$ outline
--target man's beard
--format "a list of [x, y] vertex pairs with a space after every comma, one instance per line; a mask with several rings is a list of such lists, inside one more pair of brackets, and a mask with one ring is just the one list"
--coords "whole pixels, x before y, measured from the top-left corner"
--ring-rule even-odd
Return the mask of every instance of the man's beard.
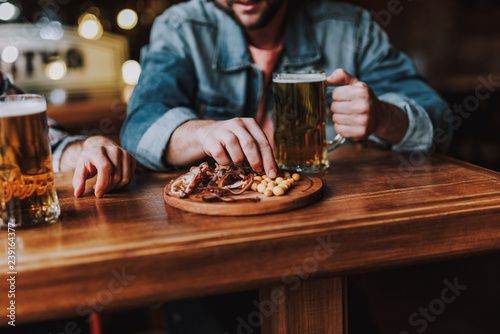
[[232, 4], [238, 0], [228, 0], [227, 7], [220, 4], [216, 1], [212, 0], [216, 7], [228, 14], [239, 26], [246, 30], [257, 30], [263, 28], [268, 25], [275, 16], [283, 4], [285, 0], [274, 1], [270, 3], [270, 0], [263, 0], [267, 3], [267, 7], [263, 11], [257, 22], [250, 25], [244, 25], [238, 17], [234, 12], [232, 8]]

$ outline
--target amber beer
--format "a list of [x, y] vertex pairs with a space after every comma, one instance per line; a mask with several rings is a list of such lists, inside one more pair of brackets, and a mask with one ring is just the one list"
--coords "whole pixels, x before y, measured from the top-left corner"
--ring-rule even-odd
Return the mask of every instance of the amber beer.
[[0, 207], [1, 211], [0, 222], [0, 227], [30, 227], [55, 222], [59, 216], [60, 209], [54, 184], [54, 177], [52, 167], [52, 157], [48, 134], [46, 110], [46, 102], [43, 96], [22, 94], [0, 97]]
[[325, 97], [326, 93], [325, 76], [324, 72], [303, 74], [273, 73], [273, 110], [274, 132], [274, 156], [277, 163], [280, 168], [306, 172], [314, 172], [326, 169], [329, 165], [327, 154], [328, 154], [325, 129], [326, 113], [326, 104]]

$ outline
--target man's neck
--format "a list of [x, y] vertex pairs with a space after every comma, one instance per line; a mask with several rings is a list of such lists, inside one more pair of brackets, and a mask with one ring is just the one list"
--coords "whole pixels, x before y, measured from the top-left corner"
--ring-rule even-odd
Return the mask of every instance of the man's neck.
[[285, 2], [268, 25], [262, 28], [255, 30], [245, 30], [245, 34], [249, 43], [255, 47], [261, 49], [274, 49], [278, 47], [282, 42], [284, 34], [285, 26], [285, 22], [288, 5], [289, 0]]

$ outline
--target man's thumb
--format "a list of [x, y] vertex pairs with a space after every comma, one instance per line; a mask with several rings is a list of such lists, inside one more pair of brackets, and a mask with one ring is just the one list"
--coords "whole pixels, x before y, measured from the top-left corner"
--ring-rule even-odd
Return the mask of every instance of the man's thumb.
[[359, 82], [359, 80], [342, 69], [337, 69], [331, 73], [326, 79], [326, 82], [330, 84], [337, 84], [352, 85], [358, 82]]

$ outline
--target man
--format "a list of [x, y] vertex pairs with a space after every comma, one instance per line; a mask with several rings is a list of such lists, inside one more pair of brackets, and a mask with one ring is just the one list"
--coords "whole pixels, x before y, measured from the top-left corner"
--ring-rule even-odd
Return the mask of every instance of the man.
[[125, 148], [134, 154], [140, 163], [152, 169], [160, 170], [192, 164], [210, 155], [220, 164], [239, 163], [246, 159], [256, 171], [264, 170], [269, 176], [275, 176], [277, 168], [272, 156], [272, 94], [269, 83], [272, 71], [298, 71], [321, 70], [332, 74], [327, 78], [329, 103], [335, 128], [338, 133], [355, 140], [370, 138], [397, 151], [427, 151], [433, 146], [433, 132], [448, 134], [450, 129], [441, 117], [448, 106], [423, 81], [408, 58], [390, 45], [386, 35], [365, 11], [347, 4], [320, 0], [314, 1], [274, 0], [195, 0], [172, 7], [156, 20], [151, 33], [151, 44], [143, 49], [141, 57], [143, 71], [129, 103], [128, 116], [122, 130], [122, 142]]
[[[77, 198], [85, 192], [85, 181], [97, 175], [97, 179], [94, 188], [96, 197], [101, 197], [106, 193], [114, 189], [120, 188], [129, 183], [134, 173], [136, 164], [135, 158], [114, 142], [108, 138], [101, 136], [93, 136], [88, 138], [84, 136], [71, 136], [56, 122], [50, 118], [48, 119], [49, 131], [49, 135], [53, 157], [53, 168], [55, 172], [75, 169], [73, 184], [75, 190], [74, 194]], [[7, 76], [0, 72], [0, 96], [4, 94], [18, 94], [23, 93], [21, 89], [12, 84]]]
[[[172, 7], [155, 20], [151, 33], [150, 44], [141, 51], [142, 74], [129, 102], [128, 115], [122, 130], [122, 145], [144, 165], [156, 171], [189, 165], [210, 156], [220, 164], [237, 163], [247, 160], [256, 172], [263, 170], [272, 178], [278, 170], [272, 155], [272, 95], [270, 80], [272, 71], [325, 71], [328, 75], [328, 104], [332, 112], [330, 120], [337, 133], [355, 140], [370, 139], [398, 151], [427, 151], [432, 148], [434, 133], [449, 136], [450, 128], [441, 118], [448, 106], [423, 80], [407, 57], [392, 47], [386, 35], [365, 10], [347, 4], [321, 0], [192, 0]], [[251, 302], [259, 298], [256, 294], [216, 297], [166, 304], [166, 328], [169, 333], [211, 333], [236, 332], [238, 317], [244, 318], [255, 309]]]

